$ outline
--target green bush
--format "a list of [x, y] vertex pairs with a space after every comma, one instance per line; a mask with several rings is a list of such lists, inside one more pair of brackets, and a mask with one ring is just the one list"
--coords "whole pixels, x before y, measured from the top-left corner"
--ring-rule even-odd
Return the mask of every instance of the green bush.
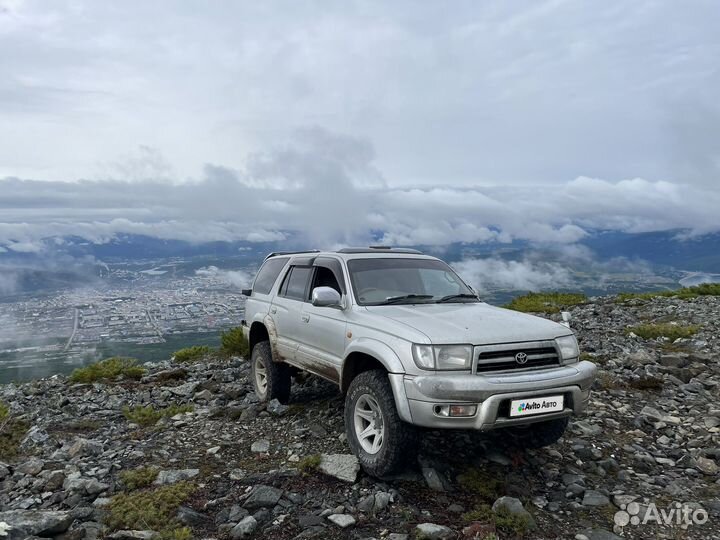
[[527, 516], [512, 514], [506, 507], [500, 507], [495, 513], [488, 504], [482, 504], [475, 509], [462, 515], [462, 519], [468, 522], [476, 521], [493, 524], [497, 530], [512, 537], [522, 537], [530, 530], [530, 521]]
[[503, 307], [523, 312], [544, 313], [556, 313], [566, 308], [585, 303], [587, 299], [586, 295], [579, 293], [568, 293], [553, 292], [549, 293], [530, 293], [515, 298]]
[[135, 469], [120, 472], [120, 479], [127, 490], [133, 490], [150, 486], [158, 476], [159, 470], [154, 467], [142, 467]]
[[235, 355], [247, 358], [249, 354], [249, 344], [245, 337], [241, 327], [236, 327], [221, 333], [221, 352], [226, 355], [231, 356]]
[[173, 361], [180, 363], [187, 363], [199, 361], [211, 353], [212, 350], [209, 346], [204, 345], [200, 346], [194, 346], [181, 349], [175, 352], [173, 356]]
[[720, 296], [720, 283], [709, 283], [690, 287], [686, 287], [676, 290], [671, 290], [653, 291], [641, 293], [620, 293], [616, 299], [622, 302], [635, 299], [644, 300], [649, 300], [658, 297], [676, 297], [682, 299], [688, 299], [695, 298], [699, 296]]
[[501, 495], [504, 489], [504, 482], [501, 477], [495, 476], [489, 471], [478, 468], [469, 468], [459, 475], [458, 474], [457, 480], [460, 486], [466, 490], [475, 493], [488, 500], [494, 500]]
[[29, 428], [29, 424], [23, 420], [16, 419], [11, 416], [9, 407], [4, 403], [0, 401], [0, 460], [8, 460], [17, 456], [19, 445]]
[[628, 333], [632, 333], [644, 339], [656, 339], [661, 337], [665, 337], [671, 341], [681, 338], [687, 338], [695, 334], [699, 330], [699, 326], [693, 325], [684, 326], [668, 323], [654, 323], [650, 324], [645, 324], [627, 328]]
[[74, 370], [70, 377], [70, 381], [76, 383], [88, 383], [105, 380], [114, 380], [121, 376], [125, 378], [137, 380], [141, 378], [146, 373], [145, 369], [137, 365], [137, 360], [132, 358], [112, 357]]
[[322, 457], [318, 454], [315, 454], [304, 457], [298, 464], [298, 467], [302, 472], [307, 474], [311, 473], [315, 471], [319, 468]]
[[144, 427], [155, 425], [161, 418], [170, 418], [178, 414], [190, 412], [194, 410], [193, 406], [188, 404], [184, 405], [175, 404], [163, 409], [155, 409], [152, 405], [144, 406], [137, 406], [131, 409], [127, 407], [123, 408], [123, 415], [130, 421]]
[[190, 497], [195, 488], [193, 484], [185, 482], [181, 482], [172, 485], [160, 487], [156, 489], [121, 493], [113, 497], [105, 508], [106, 512], [104, 520], [110, 530], [152, 530], [160, 533], [162, 538], [181, 540], [188, 538], [187, 532], [183, 531], [176, 518], [177, 509]]

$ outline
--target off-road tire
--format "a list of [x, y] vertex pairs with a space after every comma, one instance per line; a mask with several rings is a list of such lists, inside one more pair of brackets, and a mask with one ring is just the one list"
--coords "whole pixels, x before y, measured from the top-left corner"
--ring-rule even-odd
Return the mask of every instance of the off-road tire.
[[[285, 404], [289, 401], [291, 385], [291, 376], [288, 364], [273, 361], [272, 352], [269, 341], [262, 341], [255, 344], [251, 357], [251, 377], [256, 395], [262, 402], [266, 402], [276, 398], [280, 403]], [[256, 371], [259, 362], [265, 366], [266, 374], [267, 388], [264, 393], [258, 386]]]
[[[381, 477], [399, 470], [405, 465], [414, 463], [417, 450], [417, 431], [415, 427], [401, 420], [397, 412], [393, 393], [386, 372], [382, 370], [371, 370], [360, 373], [352, 380], [345, 398], [345, 410], [344, 414], [347, 439], [352, 452], [356, 455], [363, 470], [371, 476]], [[367, 453], [362, 447], [355, 432], [354, 417], [355, 405], [358, 399], [365, 394], [372, 396], [379, 406], [383, 417], [383, 443], [378, 452], [374, 454]]]
[[504, 435], [508, 435], [506, 440], [510, 446], [526, 449], [536, 449], [548, 446], [557, 442], [563, 435], [568, 425], [569, 421], [568, 417], [561, 418], [535, 423], [520, 427], [505, 428], [499, 431]]

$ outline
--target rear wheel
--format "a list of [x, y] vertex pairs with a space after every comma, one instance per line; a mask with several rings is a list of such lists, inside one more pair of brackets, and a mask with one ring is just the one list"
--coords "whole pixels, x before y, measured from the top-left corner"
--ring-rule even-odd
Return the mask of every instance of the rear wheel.
[[371, 370], [359, 374], [350, 384], [345, 402], [345, 423], [347, 438], [352, 451], [357, 457], [363, 469], [370, 475], [381, 476], [394, 472], [410, 462], [416, 449], [416, 431], [414, 427], [402, 421], [398, 415], [391, 386], [386, 373], [382, 370]]
[[255, 392], [260, 401], [268, 401], [275, 399], [284, 404], [289, 401], [291, 382], [291, 376], [288, 364], [274, 362], [272, 358], [272, 350], [268, 341], [263, 341], [256, 344], [253, 348], [251, 359], [251, 375]]
[[569, 417], [560, 418], [516, 427], [501, 429], [502, 435], [508, 435], [509, 444], [516, 447], [526, 449], [538, 449], [555, 443], [562, 437], [569, 422]]

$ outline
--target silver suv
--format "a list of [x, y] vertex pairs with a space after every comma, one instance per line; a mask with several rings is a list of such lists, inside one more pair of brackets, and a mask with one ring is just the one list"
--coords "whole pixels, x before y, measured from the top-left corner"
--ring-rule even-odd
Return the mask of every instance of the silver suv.
[[401, 467], [417, 447], [417, 427], [486, 430], [501, 428], [525, 448], [535, 448], [554, 443], [563, 435], [569, 416], [584, 411], [597, 368], [590, 362], [580, 361], [576, 338], [567, 326], [549, 320], [488, 305], [443, 261], [411, 249], [355, 248], [329, 252], [274, 253], [268, 256], [257, 274], [252, 289], [243, 291], [248, 297], [243, 327], [251, 349], [252, 379], [259, 399], [289, 402], [292, 375], [297, 367], [336, 383], [345, 396], [345, 421], [348, 443], [366, 472], [379, 477]]

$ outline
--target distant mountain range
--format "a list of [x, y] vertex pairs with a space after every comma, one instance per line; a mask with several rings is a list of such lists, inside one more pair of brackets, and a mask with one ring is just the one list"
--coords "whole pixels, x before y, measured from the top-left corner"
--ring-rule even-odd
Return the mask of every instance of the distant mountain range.
[[[15, 293], [49, 290], [70, 286], [101, 278], [106, 263], [200, 259], [222, 260], [229, 259], [243, 265], [258, 264], [268, 252], [289, 249], [309, 249], [317, 246], [300, 246], [297, 241], [253, 243], [244, 241], [195, 244], [176, 240], [166, 240], [145, 236], [123, 235], [105, 244], [94, 244], [79, 238], [64, 238], [61, 243], [54, 239], [47, 241], [45, 250], [39, 253], [17, 253], [9, 251], [0, 254], [0, 271], [9, 279], [13, 279]], [[686, 238], [681, 231], [671, 231], [634, 234], [610, 231], [594, 231], [579, 243], [589, 250], [596, 261], [605, 261], [620, 258], [647, 263], [651, 268], [692, 272], [720, 273], [720, 234], [709, 234], [693, 238]], [[522, 259], [532, 252], [534, 260], [549, 260], [562, 264], [564, 253], [555, 246], [546, 246], [517, 241], [508, 244], [498, 243], [469, 244], [453, 243], [440, 249], [436, 246], [414, 246], [430, 253], [435, 253], [451, 263], [470, 257], [476, 258], [493, 257], [508, 260]]]

